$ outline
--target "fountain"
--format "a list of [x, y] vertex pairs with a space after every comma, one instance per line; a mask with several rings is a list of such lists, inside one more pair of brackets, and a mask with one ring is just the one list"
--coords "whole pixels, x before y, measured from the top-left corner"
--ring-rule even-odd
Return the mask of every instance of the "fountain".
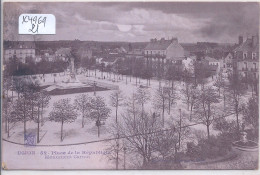
[[258, 143], [254, 142], [255, 141], [249, 140], [247, 138], [247, 132], [243, 130], [240, 134], [241, 134], [241, 139], [238, 141], [232, 142], [234, 148], [239, 149], [237, 150], [248, 151], [257, 151], [258, 149]]
[[114, 88], [107, 85], [104, 83], [93, 82], [89, 80], [84, 82], [80, 82], [77, 78], [76, 76], [74, 62], [74, 58], [72, 57], [68, 60], [70, 60], [69, 70], [70, 70], [68, 79], [66, 80], [61, 82], [57, 82], [44, 89], [46, 91], [51, 95], [60, 95], [77, 93], [101, 91], [113, 89]]

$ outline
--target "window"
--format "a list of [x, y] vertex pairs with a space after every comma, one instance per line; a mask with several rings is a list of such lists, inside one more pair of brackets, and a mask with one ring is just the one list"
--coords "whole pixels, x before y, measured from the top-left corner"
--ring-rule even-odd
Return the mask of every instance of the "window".
[[256, 53], [252, 53], [252, 59], [256, 59]]
[[247, 70], [247, 62], [244, 62], [244, 69]]
[[255, 71], [256, 69], [256, 63], [253, 63], [254, 67]]
[[247, 53], [245, 51], [243, 54], [243, 59], [246, 59], [247, 57]]

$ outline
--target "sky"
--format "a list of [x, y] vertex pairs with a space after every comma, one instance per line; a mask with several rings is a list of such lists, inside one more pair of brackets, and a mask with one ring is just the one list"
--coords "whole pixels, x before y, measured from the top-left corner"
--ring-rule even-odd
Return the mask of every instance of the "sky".
[[[158, 2], [78, 2], [72, 3], [56, 2], [38, 3], [33, 2], [29, 3], [22, 2], [18, 3], [13, 2], [9, 3], [4, 3], [4, 39], [7, 40], [42, 40], [72, 40], [77, 39], [91, 41], [115, 41], [138, 42], [146, 42], [153, 38], [168, 38], [177, 37], [179, 41], [189, 43], [201, 41], [228, 43], [238, 42], [238, 35], [249, 35], [256, 34], [259, 30], [259, 4], [252, 2]], [[34, 13], [53, 14], [56, 18], [56, 35], [38, 35], [33, 37], [28, 35], [18, 35], [18, 19], [19, 15], [25, 13]]]

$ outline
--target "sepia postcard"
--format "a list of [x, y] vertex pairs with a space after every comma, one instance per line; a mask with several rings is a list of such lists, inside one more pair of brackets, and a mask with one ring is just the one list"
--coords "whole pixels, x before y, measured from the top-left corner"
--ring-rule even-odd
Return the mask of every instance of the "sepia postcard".
[[1, 61], [2, 65], [1, 116], [1, 156], [2, 170], [196, 170], [258, 170], [259, 160], [259, 2], [253, 2], [86, 2], [18, 2], [3, 1], [2, 6], [2, 50]]

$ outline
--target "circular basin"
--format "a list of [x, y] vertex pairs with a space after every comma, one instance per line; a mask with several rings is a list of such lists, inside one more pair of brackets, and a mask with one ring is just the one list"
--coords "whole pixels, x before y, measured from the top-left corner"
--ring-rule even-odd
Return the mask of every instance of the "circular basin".
[[240, 141], [236, 141], [232, 143], [233, 147], [240, 150], [245, 151], [257, 151], [258, 149], [258, 143], [254, 142], [255, 141], [247, 140], [246, 142], [239, 140]]

